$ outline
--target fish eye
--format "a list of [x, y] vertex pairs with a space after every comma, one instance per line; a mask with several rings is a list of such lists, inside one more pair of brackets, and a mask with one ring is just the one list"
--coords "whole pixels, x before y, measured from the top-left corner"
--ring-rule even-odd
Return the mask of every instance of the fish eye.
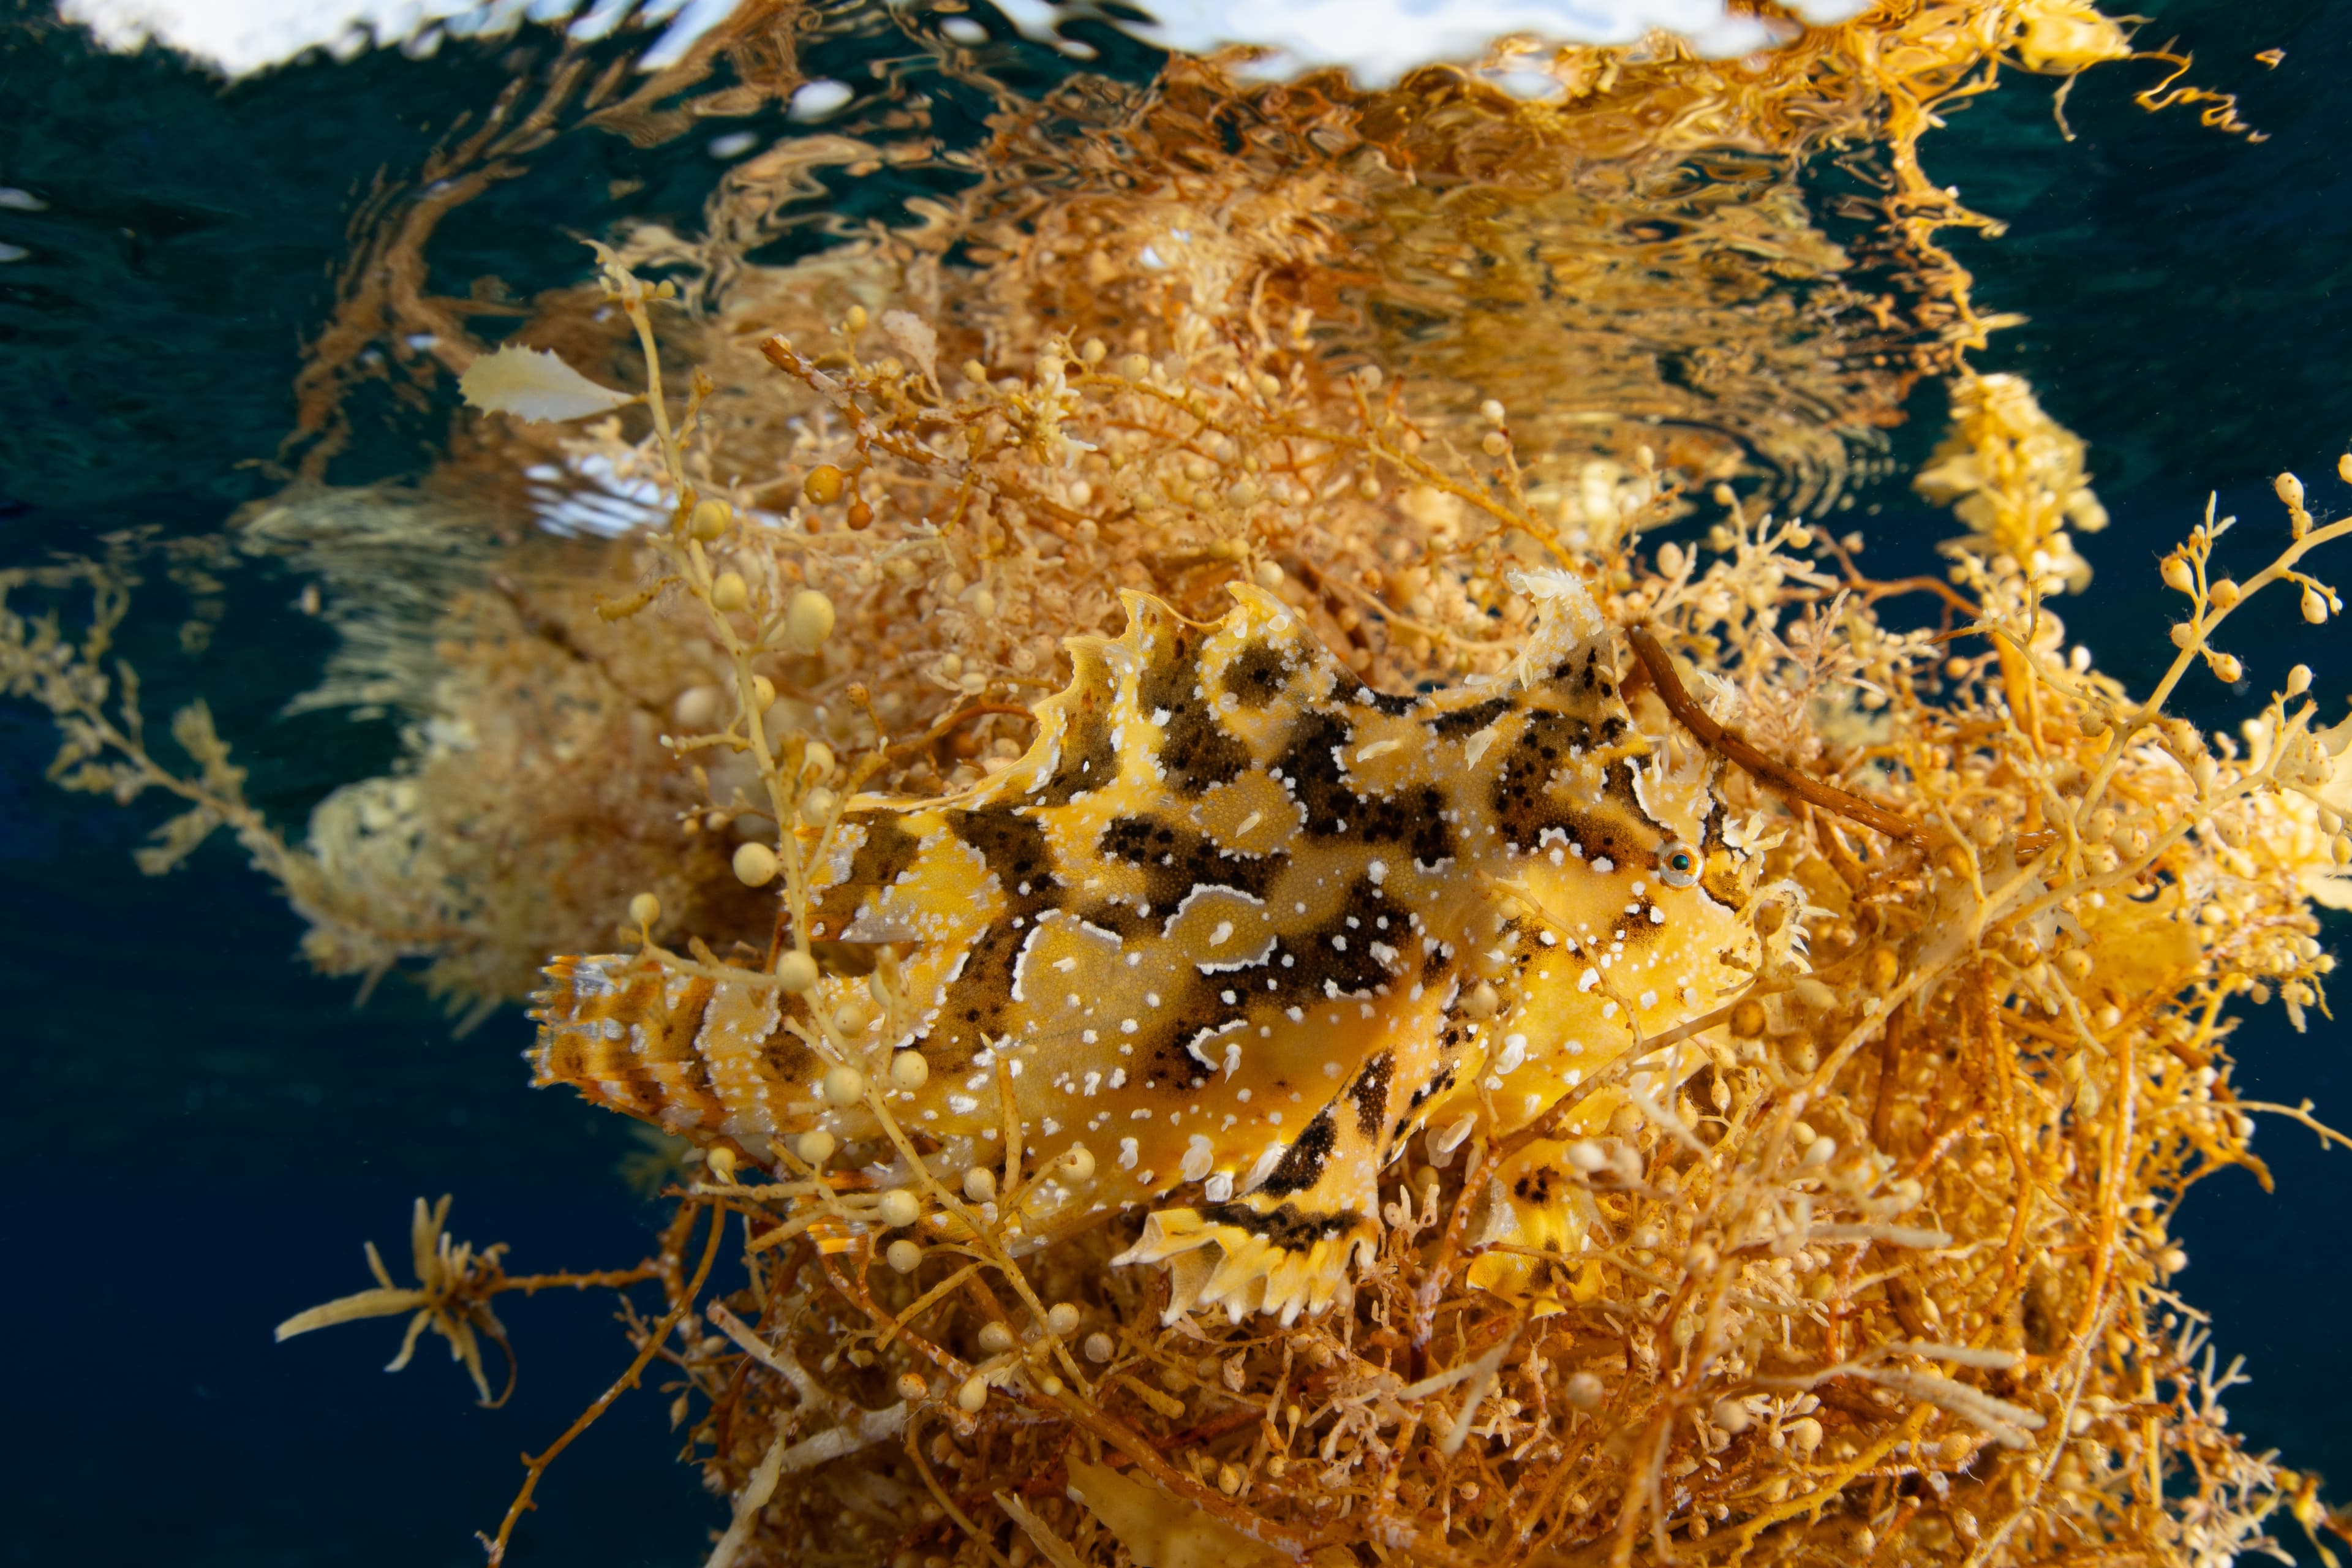
[[1698, 854], [1693, 847], [1679, 841], [1672, 841], [1661, 847], [1658, 855], [1661, 880], [1670, 887], [1684, 888], [1695, 885], [1698, 879], [1702, 862]]

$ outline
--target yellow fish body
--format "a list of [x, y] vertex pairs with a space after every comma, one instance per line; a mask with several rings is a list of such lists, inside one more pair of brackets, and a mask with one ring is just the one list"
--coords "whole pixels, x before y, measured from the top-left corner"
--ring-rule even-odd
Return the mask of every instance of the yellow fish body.
[[[1682, 735], [1638, 730], [1617, 687], [1614, 632], [1571, 574], [1539, 572], [1524, 580], [1543, 611], [1529, 645], [1502, 678], [1412, 698], [1369, 691], [1272, 595], [1243, 586], [1223, 619], [1202, 626], [1139, 595], [1121, 637], [1072, 639], [1073, 683], [1037, 708], [1038, 736], [1024, 758], [968, 793], [928, 803], [862, 796], [811, 849], [812, 941], [905, 942], [895, 1036], [877, 1024], [849, 1053], [879, 1083], [894, 1051], [919, 1050], [930, 1069], [921, 1088], [889, 1091], [893, 1118], [943, 1164], [992, 1163], [1009, 1083], [1037, 1170], [1079, 1142], [1096, 1157], [1087, 1180], [1061, 1180], [1055, 1225], [1149, 1205], [1141, 1238], [1119, 1261], [1169, 1264], [1173, 1313], [1205, 1304], [1294, 1315], [1342, 1300], [1379, 1238], [1378, 1173], [1424, 1127], [1448, 1149], [1479, 1120], [1496, 1135], [1530, 1122], [1570, 1088], [1647, 1038], [1714, 1007], [1746, 978], [1748, 864], [1712, 788], [1716, 760]], [[646, 959], [608, 956], [558, 960], [540, 1000], [535, 1077], [705, 1142], [727, 1139], [759, 1160], [771, 1139], [824, 1127], [846, 1142], [877, 1131], [865, 1106], [828, 1107], [817, 1089], [833, 1060], [809, 1019], [830, 1016], [858, 982], [827, 974], [804, 996], [664, 971]]]

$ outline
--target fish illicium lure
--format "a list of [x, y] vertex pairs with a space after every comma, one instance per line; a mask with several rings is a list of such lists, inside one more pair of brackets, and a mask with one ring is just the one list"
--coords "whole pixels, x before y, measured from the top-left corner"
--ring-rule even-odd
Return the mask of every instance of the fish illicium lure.
[[[1122, 636], [1072, 639], [1073, 682], [1036, 708], [1037, 738], [1023, 758], [967, 793], [930, 801], [861, 796], [822, 837], [810, 831], [812, 942], [890, 943], [897, 1007], [854, 1036], [847, 1060], [886, 1085], [893, 1052], [919, 1051], [929, 1071], [883, 1102], [936, 1171], [1000, 1160], [1009, 1094], [1037, 1171], [1083, 1143], [1044, 1184], [1057, 1228], [1141, 1205], [1141, 1236], [1117, 1261], [1168, 1265], [1173, 1313], [1206, 1306], [1295, 1315], [1345, 1300], [1381, 1237], [1378, 1175], [1420, 1131], [1444, 1153], [1478, 1127], [1507, 1134], [1640, 1043], [1716, 1007], [1752, 973], [1751, 859], [1714, 787], [1718, 761], [1657, 711], [1639, 724], [1618, 685], [1617, 635], [1572, 574], [1540, 571], [1519, 580], [1541, 609], [1536, 631], [1508, 670], [1451, 690], [1408, 698], [1369, 690], [1275, 596], [1244, 585], [1216, 624], [1192, 624], [1149, 596], [1129, 595]], [[560, 959], [538, 1001], [537, 1082], [571, 1084], [595, 1101], [769, 1163], [774, 1140], [824, 1128], [845, 1144], [879, 1132], [869, 1106], [827, 1104], [819, 1088], [841, 1048], [810, 1023], [864, 994], [864, 982], [827, 973], [803, 994], [667, 968], [648, 955]], [[1544, 1196], [1525, 1217], [1547, 1239], [1575, 1230]]]

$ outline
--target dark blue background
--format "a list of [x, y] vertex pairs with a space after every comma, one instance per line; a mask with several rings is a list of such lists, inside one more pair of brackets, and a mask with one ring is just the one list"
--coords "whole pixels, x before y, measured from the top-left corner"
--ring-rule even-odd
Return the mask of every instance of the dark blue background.
[[[513, 1405], [485, 1414], [432, 1340], [405, 1374], [382, 1377], [397, 1326], [347, 1327], [278, 1348], [268, 1328], [291, 1310], [367, 1284], [358, 1241], [373, 1236], [399, 1270], [410, 1197], [455, 1190], [457, 1235], [514, 1243], [518, 1269], [618, 1265], [641, 1255], [656, 1218], [612, 1173], [631, 1143], [623, 1122], [522, 1087], [527, 1024], [510, 1011], [461, 1042], [412, 989], [389, 982], [364, 1011], [296, 960], [297, 922], [225, 844], [163, 880], [139, 878], [128, 856], [153, 816], [63, 796], [39, 781], [51, 737], [34, 713], [0, 707], [0, 1034], [16, 1105], [0, 1152], [0, 1310], [16, 1363], [1, 1438], [7, 1563], [472, 1564], [520, 1476], [515, 1455], [555, 1435], [626, 1358], [604, 1297], [508, 1302], [525, 1371]], [[2129, 103], [2154, 67], [2107, 67], [2079, 82], [2067, 144], [2050, 121], [2051, 83], [2021, 80], [1970, 105], [1928, 143], [1929, 172], [2011, 228], [2003, 239], [1959, 242], [1984, 308], [2032, 313], [1979, 363], [2029, 374], [2053, 413], [2089, 439], [2114, 528], [2084, 542], [2099, 582], [2061, 610], [2109, 668], [2144, 687], [2169, 653], [2153, 563], [2219, 487], [2254, 557], [2280, 531], [2266, 477], [2292, 465], [2328, 515], [2352, 502], [2332, 473], [2352, 427], [2339, 378], [2352, 357], [2352, 305], [2339, 293], [2352, 195], [2340, 134], [2352, 18], [2315, 0], [2198, 0], [2150, 7], [2149, 40], [2177, 34], [2200, 54], [2197, 79], [2242, 90], [2258, 146]], [[299, 342], [324, 318], [348, 216], [377, 169], [410, 170], [459, 113], [484, 105], [517, 67], [499, 50], [306, 62], [228, 89], [163, 56], [106, 57], [21, 0], [0, 15], [0, 183], [36, 190], [48, 212], [0, 212], [0, 237], [35, 253], [0, 270], [0, 561], [21, 562], [137, 521], [202, 533], [273, 483], [257, 468], [289, 426]], [[2280, 1180], [2275, 1197], [2232, 1172], [2198, 1191], [2183, 1221], [2193, 1267], [2181, 1281], [2258, 1379], [2229, 1402], [2250, 1440], [2352, 1482], [2352, 1440], [2338, 1419], [2352, 1366], [2335, 1313], [2352, 1280], [2329, 1218], [2352, 1194], [2352, 1160], [2276, 1123], [2258, 1142]], [[201, 687], [282, 819], [389, 756], [389, 727], [271, 717], [317, 667], [319, 628], [286, 607], [295, 586], [250, 571], [235, 584], [229, 631], [202, 660], [149, 657], [153, 711]], [[661, 1394], [631, 1396], [551, 1470], [514, 1560], [587, 1565], [696, 1562], [720, 1510], [671, 1458]], [[573, 278], [578, 255], [561, 238], [619, 216], [607, 180], [642, 179], [627, 210], [691, 226], [716, 167], [693, 136], [647, 153], [601, 132], [572, 131], [451, 235], [471, 271], [497, 271], [521, 295]], [[2352, 1117], [2342, 1030], [2294, 1037], [2273, 1009], [2258, 1014], [2236, 1042], [2248, 1090]], [[2352, 680], [2341, 635], [2303, 627], [2284, 599], [2235, 643], [2264, 690], [2296, 659], [2315, 665], [2333, 715]], [[1895, 484], [1854, 515], [1886, 574], [1921, 566], [1949, 525]], [[403, 473], [425, 460], [436, 421], [378, 409], [337, 478]], [[1925, 392], [1896, 443], [1906, 472], [1940, 429], [1939, 395]], [[2252, 700], [2196, 676], [2187, 697], [2205, 722], [2234, 721]]]

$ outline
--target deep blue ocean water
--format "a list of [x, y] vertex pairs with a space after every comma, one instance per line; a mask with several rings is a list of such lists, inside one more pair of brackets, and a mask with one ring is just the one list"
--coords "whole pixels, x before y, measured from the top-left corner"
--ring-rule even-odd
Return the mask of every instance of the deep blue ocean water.
[[[0, 1308], [15, 1362], [0, 1441], [0, 1559], [8, 1563], [462, 1564], [479, 1561], [470, 1532], [494, 1527], [519, 1476], [516, 1455], [557, 1433], [625, 1359], [604, 1297], [503, 1303], [524, 1363], [514, 1403], [485, 1413], [432, 1342], [401, 1377], [381, 1375], [397, 1330], [379, 1323], [272, 1345], [280, 1316], [366, 1284], [358, 1243], [372, 1236], [397, 1263], [411, 1196], [454, 1191], [458, 1235], [512, 1243], [518, 1269], [620, 1264], [641, 1254], [656, 1217], [613, 1173], [632, 1142], [622, 1121], [522, 1087], [527, 1023], [509, 1011], [464, 1041], [411, 989], [388, 982], [364, 1009], [296, 959], [297, 922], [225, 844], [160, 881], [138, 877], [128, 855], [159, 815], [64, 796], [40, 781], [51, 739], [34, 713], [0, 706], [0, 1050], [15, 1100], [0, 1146]], [[2352, 505], [2333, 470], [2352, 433], [2341, 368], [2352, 360], [2352, 163], [2339, 129], [2352, 89], [2352, 10], [2311, 0], [2179, 0], [2140, 8], [2199, 55], [2198, 80], [2240, 91], [2259, 145], [2131, 105], [2152, 66], [2112, 67], [2082, 79], [2067, 107], [2076, 141], [2058, 137], [2048, 83], [2021, 80], [1970, 105], [1927, 144], [1928, 168], [2010, 232], [1958, 243], [1983, 306], [2031, 313], [1978, 363], [2029, 374], [2053, 413], [2088, 439], [2114, 527], [2084, 542], [2098, 586], [2060, 610], [2108, 668], [2144, 688], [2169, 654], [2154, 563], [2216, 489], [2251, 534], [2278, 527], [2267, 476], [2294, 467], [2328, 515]], [[21, 563], [133, 523], [198, 534], [275, 485], [261, 468], [289, 427], [300, 345], [325, 317], [349, 219], [378, 170], [404, 171], [516, 68], [498, 52], [307, 60], [228, 89], [167, 55], [108, 56], [24, 0], [0, 5], [0, 184], [36, 192], [47, 211], [0, 210], [0, 239], [30, 254], [0, 268], [0, 563]], [[2257, 1379], [2229, 1402], [2251, 1439], [2352, 1485], [2352, 1341], [2342, 1331], [2352, 1267], [2331, 1239], [2352, 1195], [2352, 1159], [2280, 1122], [2257, 1142], [2279, 1180], [2275, 1196], [2231, 1172], [2192, 1195], [2184, 1286]], [[256, 773], [256, 797], [285, 818], [390, 756], [388, 727], [274, 716], [326, 652], [320, 628], [289, 605], [295, 585], [253, 571], [233, 580], [228, 630], [201, 660], [149, 657], [152, 712], [200, 686]], [[466, 264], [528, 293], [577, 276], [572, 241], [627, 212], [691, 226], [718, 167], [694, 136], [651, 150], [572, 130], [452, 231]], [[636, 1394], [551, 1470], [514, 1561], [594, 1567], [696, 1563], [721, 1510], [670, 1458], [660, 1395]], [[2333, 1024], [2299, 1037], [2270, 1009], [2237, 1037], [2248, 1091], [2352, 1119], [2352, 1037]], [[2352, 687], [2352, 643], [2272, 616], [2235, 645], [2264, 689], [2302, 659], [2335, 703]], [[390, 405], [363, 412], [339, 480], [420, 469], [437, 425]], [[1858, 517], [1886, 574], [1927, 565], [1947, 520], [1920, 510], [1895, 480]], [[1906, 473], [1940, 430], [1940, 395], [1926, 392], [1895, 442]], [[2191, 711], [2218, 724], [2246, 700], [2192, 680]]]

